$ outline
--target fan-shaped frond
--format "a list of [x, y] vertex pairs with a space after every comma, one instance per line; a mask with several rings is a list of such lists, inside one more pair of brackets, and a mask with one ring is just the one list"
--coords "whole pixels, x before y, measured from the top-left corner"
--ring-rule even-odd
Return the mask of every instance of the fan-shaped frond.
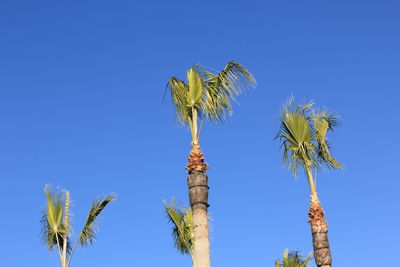
[[206, 86], [206, 89], [203, 101], [204, 101], [202, 108], [203, 113], [211, 122], [219, 122], [223, 120], [232, 112], [230, 100], [235, 100], [234, 96], [239, 94], [246, 90], [255, 86], [256, 82], [251, 73], [243, 66], [238, 63], [232, 61], [227, 64], [224, 69], [219, 74], [215, 74], [206, 70], [202, 67], [198, 65], [196, 67]]
[[295, 176], [298, 171], [299, 166], [307, 166], [312, 167], [315, 163], [316, 153], [316, 149], [313, 143], [314, 134], [312, 129], [310, 120], [308, 116], [308, 111], [312, 104], [310, 103], [306, 105], [300, 105], [293, 108], [291, 99], [284, 107], [281, 112], [281, 124], [280, 129], [276, 137], [281, 140], [281, 146], [284, 150], [283, 157], [283, 163], [288, 166]]
[[[65, 199], [63, 192], [58, 188], [53, 188], [49, 185], [45, 185], [44, 191], [46, 196], [46, 207], [40, 222], [42, 226], [41, 231], [42, 239], [46, 244], [49, 249], [51, 249], [58, 245], [63, 244], [65, 238], [67, 238], [67, 250], [70, 248], [68, 240], [68, 229], [65, 225], [63, 221], [64, 210], [63, 210]], [[59, 248], [62, 249], [62, 247]]]
[[176, 113], [177, 117], [178, 120], [181, 124], [186, 125], [188, 124], [190, 120], [191, 110], [189, 106], [188, 99], [189, 86], [187, 84], [180, 80], [175, 77], [171, 77], [167, 84], [167, 88], [169, 88], [171, 93], [172, 101], [175, 106]]
[[190, 209], [176, 209], [174, 200], [172, 200], [171, 205], [164, 201], [164, 206], [167, 216], [169, 220], [173, 225], [172, 233], [177, 250], [183, 254], [192, 254], [193, 248], [192, 238], [193, 230], [193, 220], [192, 213]]
[[290, 98], [281, 111], [281, 125], [276, 138], [280, 139], [283, 150], [283, 163], [287, 165], [294, 175], [296, 175], [300, 166], [304, 167], [309, 172], [311, 168], [318, 168], [321, 164], [333, 169], [343, 168], [341, 164], [333, 158], [330, 152], [330, 147], [326, 136], [328, 131], [333, 129], [339, 125], [337, 116], [329, 113], [326, 109], [320, 112], [312, 109], [313, 101], [303, 105], [293, 105], [294, 98]]
[[79, 241], [82, 246], [87, 246], [90, 244], [92, 244], [95, 239], [95, 237], [97, 229], [96, 220], [98, 216], [102, 211], [108, 204], [116, 199], [116, 196], [113, 194], [109, 195], [103, 199], [95, 199], [88, 214], [86, 222], [79, 236]]
[[343, 167], [339, 162], [334, 159], [330, 152], [330, 146], [327, 140], [327, 134], [328, 130], [333, 130], [333, 128], [339, 126], [338, 118], [334, 115], [330, 114], [326, 111], [318, 113], [314, 113], [312, 117], [314, 123], [315, 137], [318, 147], [318, 157], [319, 161], [329, 168], [334, 169], [339, 169]]
[[293, 251], [289, 252], [286, 248], [283, 253], [283, 257], [282, 264], [280, 260], [275, 261], [275, 266], [278, 267], [307, 267], [310, 259], [311, 259], [311, 252], [304, 260], [303, 258], [299, 253], [301, 252], [297, 251]]

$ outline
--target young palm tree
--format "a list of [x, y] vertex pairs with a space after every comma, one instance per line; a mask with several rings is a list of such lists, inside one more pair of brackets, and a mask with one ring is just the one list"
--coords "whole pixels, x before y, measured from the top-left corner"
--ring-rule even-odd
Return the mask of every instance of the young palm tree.
[[229, 62], [218, 75], [206, 70], [198, 65], [193, 66], [187, 73], [188, 84], [174, 77], [169, 79], [167, 86], [170, 90], [172, 98], [176, 111], [178, 121], [183, 125], [189, 126], [192, 138], [190, 155], [188, 159], [188, 165], [186, 169], [189, 175], [188, 180], [189, 197], [190, 201], [191, 209], [193, 213], [193, 238], [194, 250], [193, 254], [197, 267], [210, 267], [210, 258], [208, 224], [208, 178], [206, 174], [207, 167], [199, 145], [199, 141], [201, 129], [204, 119], [217, 123], [223, 121], [231, 111], [231, 100], [234, 100], [234, 96], [255, 85], [255, 80], [245, 67], [235, 62]]
[[292, 252], [289, 253], [287, 249], [286, 248], [283, 254], [283, 257], [282, 264], [280, 260], [275, 261], [275, 267], [307, 267], [310, 259], [311, 257], [311, 252], [307, 257], [307, 258], [303, 260], [303, 258], [299, 253], [298, 251]]
[[47, 184], [44, 189], [46, 197], [46, 208], [41, 220], [42, 228], [42, 238], [51, 251], [55, 246], [59, 254], [62, 267], [69, 267], [75, 250], [78, 244], [85, 246], [91, 245], [95, 239], [96, 229], [97, 231], [96, 219], [101, 212], [107, 205], [109, 203], [115, 199], [115, 194], [110, 194], [103, 199], [98, 199], [94, 200], [86, 220], [86, 222], [75, 243], [72, 248], [70, 238], [72, 231], [70, 224], [70, 213], [69, 209], [70, 205], [70, 196], [69, 191], [64, 191], [57, 188], [53, 190]]
[[169, 220], [173, 225], [172, 234], [174, 240], [175, 246], [180, 253], [190, 255], [192, 259], [193, 266], [196, 266], [193, 253], [194, 247], [192, 240], [193, 232], [193, 218], [192, 213], [190, 209], [186, 208], [176, 209], [174, 200], [169, 204], [164, 201], [164, 206], [167, 216]]
[[324, 212], [317, 195], [315, 180], [313, 178], [312, 169], [316, 170], [322, 165], [332, 169], [339, 169], [343, 166], [331, 156], [329, 144], [326, 137], [328, 131], [339, 125], [337, 117], [331, 114], [327, 110], [321, 111], [317, 111], [312, 109], [313, 102], [303, 105], [292, 107], [292, 98], [283, 108], [281, 114], [281, 126], [277, 136], [280, 140], [284, 151], [283, 156], [283, 163], [287, 165], [296, 177], [299, 167], [303, 167], [308, 179], [309, 188], [311, 193], [310, 209], [308, 214], [310, 223], [313, 241], [314, 256], [317, 266], [322, 267], [330, 267], [332, 262], [327, 233], [329, 229], [324, 217]]

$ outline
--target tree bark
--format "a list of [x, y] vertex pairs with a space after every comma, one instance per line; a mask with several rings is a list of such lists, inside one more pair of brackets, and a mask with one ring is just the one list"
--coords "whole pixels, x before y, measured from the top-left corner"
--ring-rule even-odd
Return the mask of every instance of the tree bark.
[[189, 198], [193, 216], [193, 236], [194, 252], [193, 250], [195, 267], [210, 267], [210, 253], [209, 242], [208, 219], [208, 178], [206, 174], [207, 165], [204, 161], [201, 150], [198, 146], [193, 146], [192, 150], [190, 154], [188, 167], [186, 168], [189, 174], [188, 179]]
[[308, 213], [309, 217], [309, 221], [311, 228], [312, 237], [313, 243], [314, 257], [317, 267], [331, 267], [332, 261], [328, 238], [328, 226], [324, 217], [324, 212], [318, 198], [312, 196], [310, 205], [310, 209]]

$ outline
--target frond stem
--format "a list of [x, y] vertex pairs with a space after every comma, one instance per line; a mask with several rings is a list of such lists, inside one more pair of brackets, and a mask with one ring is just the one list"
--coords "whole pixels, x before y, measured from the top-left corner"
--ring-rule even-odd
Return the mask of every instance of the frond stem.
[[198, 113], [195, 107], [192, 107], [192, 120], [191, 120], [193, 124], [192, 127], [193, 127], [192, 132], [192, 143], [196, 144], [196, 145], [198, 144], [197, 131], [198, 133], [197, 127], [198, 129], [198, 123], [197, 119]]
[[70, 263], [72, 259], [72, 257], [79, 241], [80, 239], [81, 234], [80, 234], [75, 243], [71, 252], [71, 253], [69, 257], [68, 263], [66, 267], [69, 267]]
[[311, 196], [313, 198], [317, 198], [317, 194], [316, 189], [313, 178], [312, 173], [311, 167], [309, 166], [305, 166], [305, 168], [309, 185]]
[[199, 142], [200, 137], [200, 133], [201, 133], [204, 121], [204, 117], [203, 117], [200, 124], [199, 130], [197, 136], [197, 141]]
[[56, 231], [56, 236], [57, 246], [59, 254], [62, 267], [66, 266], [65, 265], [65, 261], [62, 253], [60, 248], [60, 244], [58, 236], [58, 234]]

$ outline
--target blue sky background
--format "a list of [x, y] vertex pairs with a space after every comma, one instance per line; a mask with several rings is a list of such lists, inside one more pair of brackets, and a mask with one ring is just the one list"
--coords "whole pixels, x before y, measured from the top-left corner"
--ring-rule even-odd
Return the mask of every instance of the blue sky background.
[[211, 230], [212, 266], [251, 267], [271, 266], [285, 248], [303, 251], [304, 255], [312, 250], [307, 214], [309, 199], [308, 185], [302, 173], [296, 180], [282, 165], [278, 142], [273, 140], [279, 125], [279, 108], [292, 93], [299, 100], [313, 100], [321, 107], [327, 107], [341, 116], [343, 126], [329, 137], [335, 148], [333, 154], [347, 167], [341, 171], [321, 171], [318, 175], [318, 192], [327, 215], [334, 266], [377, 266], [383, 263], [395, 266], [399, 248], [399, 183], [398, 165], [399, 143], [400, 31], [399, 2], [394, 0], [365, 1], [77, 1], [34, 1], [0, 0], [0, 186], [2, 192], [0, 230], [1, 266], [59, 266], [58, 255], [49, 252], [41, 242], [39, 220], [45, 201], [42, 189], [47, 182], [72, 191], [75, 232], [80, 230], [93, 198], [114, 191], [120, 198], [102, 213], [98, 238], [94, 247], [77, 251], [72, 266], [131, 266], [168, 267], [191, 266], [190, 258], [175, 251], [161, 201], [175, 196], [181, 204], [187, 204], [186, 175], [184, 169], [190, 147], [190, 133], [177, 125], [169, 99], [162, 105], [162, 98], [167, 80], [174, 75], [183, 79], [188, 68], [196, 62], [220, 71], [230, 59], [243, 63], [259, 81], [257, 88], [240, 97], [233, 116], [221, 126], [205, 125], [202, 135], [201, 144], [209, 164]]

